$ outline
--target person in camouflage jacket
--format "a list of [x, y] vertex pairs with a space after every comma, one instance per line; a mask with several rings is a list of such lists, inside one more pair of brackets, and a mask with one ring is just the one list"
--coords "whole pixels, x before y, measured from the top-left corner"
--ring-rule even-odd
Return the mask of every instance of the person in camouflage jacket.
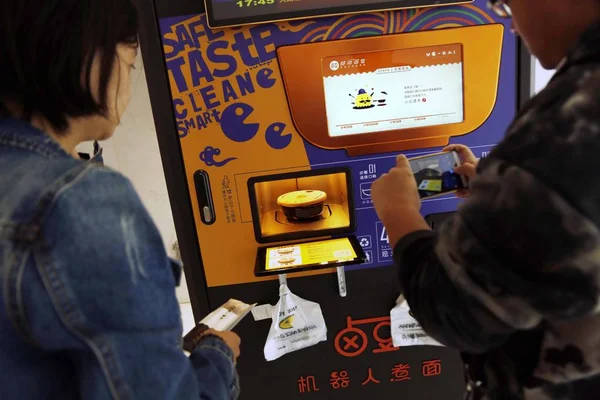
[[456, 145], [446, 148], [458, 152], [466, 163], [456, 171], [470, 178], [468, 196], [457, 212], [436, 232], [431, 231], [419, 212], [420, 202], [412, 173], [405, 157], [399, 155], [396, 167], [372, 185], [372, 198], [378, 214], [395, 244], [394, 253], [403, 292], [416, 318], [433, 338], [462, 352], [467, 370], [467, 398], [493, 400], [532, 399], [600, 399], [600, 1], [596, 0], [510, 0], [491, 4], [514, 18], [515, 28], [545, 68], [559, 68], [548, 86], [521, 110], [501, 143], [479, 163], [467, 147]]

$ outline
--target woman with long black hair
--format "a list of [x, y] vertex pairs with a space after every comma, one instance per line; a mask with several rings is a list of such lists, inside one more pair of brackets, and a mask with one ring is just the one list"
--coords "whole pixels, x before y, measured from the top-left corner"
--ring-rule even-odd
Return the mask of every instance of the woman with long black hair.
[[107, 139], [113, 134], [130, 98], [130, 76], [137, 54], [137, 15], [131, 0], [0, 0], [0, 399], [230, 399], [238, 396], [238, 380], [235, 364], [240, 342], [236, 334], [209, 331], [194, 339], [198, 344], [187, 357], [181, 347], [183, 329], [174, 287], [181, 273], [180, 267], [169, 260], [158, 231], [128, 180], [116, 172], [79, 158], [75, 148], [80, 142]]

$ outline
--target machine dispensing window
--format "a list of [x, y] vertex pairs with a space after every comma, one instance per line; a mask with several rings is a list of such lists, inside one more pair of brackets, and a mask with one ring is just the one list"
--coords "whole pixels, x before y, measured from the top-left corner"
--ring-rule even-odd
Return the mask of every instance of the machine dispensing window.
[[[352, 233], [355, 229], [354, 200], [350, 168], [344, 167], [253, 177], [247, 181], [256, 240], [260, 243], [269, 243], [278, 242], [276, 246], [259, 247], [255, 267], [255, 276], [275, 275], [310, 270], [359, 264], [366, 260], [366, 256], [357, 239]], [[335, 236], [336, 237], [312, 241], [306, 239]]]
[[306, 171], [295, 173], [256, 177], [249, 179], [248, 185], [255, 235], [258, 243], [268, 243], [278, 241], [303, 239], [354, 231], [354, 211], [350, 169], [335, 169]]
[[370, 52], [323, 58], [322, 64], [328, 131], [330, 137], [364, 134], [385, 131], [460, 123], [464, 121], [463, 74], [462, 44], [447, 44], [435, 46]]

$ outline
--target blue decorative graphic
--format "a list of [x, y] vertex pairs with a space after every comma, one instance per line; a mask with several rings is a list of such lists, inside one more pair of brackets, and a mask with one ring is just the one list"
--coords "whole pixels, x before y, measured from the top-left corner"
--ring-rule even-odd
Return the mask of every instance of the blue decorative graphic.
[[252, 139], [258, 133], [259, 127], [259, 123], [250, 123], [246, 122], [247, 118], [253, 113], [254, 109], [253, 107], [245, 103], [235, 103], [230, 105], [222, 112], [221, 119], [221, 128], [226, 137], [235, 142], [246, 142]]
[[211, 166], [221, 167], [236, 159], [235, 157], [231, 157], [224, 160], [220, 161], [215, 160], [214, 157], [220, 155], [222, 151], [218, 148], [215, 148], [211, 146], [207, 146], [199, 155], [200, 160], [210, 167]]
[[265, 133], [265, 139], [267, 143], [270, 147], [274, 149], [279, 150], [286, 148], [291, 143], [292, 139], [292, 133], [285, 133], [286, 124], [279, 122], [275, 122], [268, 127]]

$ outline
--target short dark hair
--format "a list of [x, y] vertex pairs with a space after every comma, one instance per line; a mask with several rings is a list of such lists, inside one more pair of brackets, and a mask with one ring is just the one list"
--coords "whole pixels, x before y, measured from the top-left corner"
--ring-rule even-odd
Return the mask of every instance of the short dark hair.
[[[0, 0], [0, 115], [11, 116], [7, 103], [15, 104], [22, 113], [19, 117], [29, 121], [35, 114], [44, 117], [59, 134], [68, 128], [68, 119], [97, 114], [107, 115], [107, 90], [113, 67], [118, 43], [137, 44], [138, 22], [136, 9], [131, 0]], [[98, 102], [94, 99], [90, 85], [90, 72], [95, 54], [101, 56], [100, 69], [99, 96]]]

